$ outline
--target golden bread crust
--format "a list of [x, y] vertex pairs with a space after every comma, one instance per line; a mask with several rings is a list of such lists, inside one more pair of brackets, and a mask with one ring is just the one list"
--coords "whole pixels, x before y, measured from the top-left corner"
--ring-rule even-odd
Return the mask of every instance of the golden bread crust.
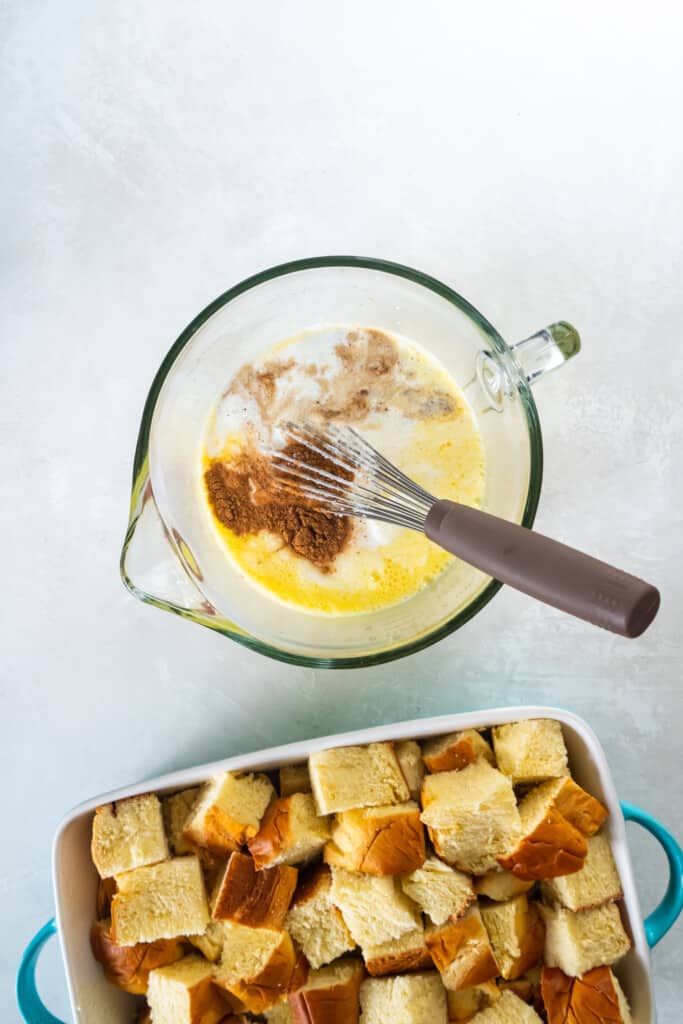
[[296, 868], [285, 865], [256, 870], [252, 857], [240, 852], [232, 852], [212, 901], [212, 917], [217, 920], [233, 920], [252, 927], [282, 928], [297, 884], [298, 872]]

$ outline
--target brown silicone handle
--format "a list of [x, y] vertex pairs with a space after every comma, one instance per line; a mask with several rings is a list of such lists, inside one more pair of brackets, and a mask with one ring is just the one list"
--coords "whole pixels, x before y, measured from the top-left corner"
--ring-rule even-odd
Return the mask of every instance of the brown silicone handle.
[[660, 593], [653, 585], [583, 553], [519, 525], [491, 515], [480, 510], [445, 500], [439, 500], [432, 507], [426, 519], [425, 533], [433, 542], [495, 578], [545, 603], [617, 634], [633, 638], [642, 634], [656, 616], [660, 603]]

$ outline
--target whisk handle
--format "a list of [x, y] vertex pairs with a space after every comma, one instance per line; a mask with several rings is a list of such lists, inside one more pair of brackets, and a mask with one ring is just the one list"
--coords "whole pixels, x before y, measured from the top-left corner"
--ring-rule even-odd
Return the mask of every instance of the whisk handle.
[[619, 635], [634, 638], [642, 634], [656, 616], [660, 603], [660, 593], [653, 585], [559, 542], [521, 526], [473, 508], [445, 500], [439, 500], [432, 507], [426, 518], [425, 533], [430, 539], [458, 557], [504, 583], [545, 603]]

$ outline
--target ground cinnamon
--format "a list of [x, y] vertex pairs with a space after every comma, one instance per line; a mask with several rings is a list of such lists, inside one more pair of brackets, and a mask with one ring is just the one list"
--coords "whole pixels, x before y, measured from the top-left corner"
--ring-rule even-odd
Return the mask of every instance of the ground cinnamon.
[[[336, 557], [344, 548], [350, 536], [351, 526], [349, 518], [332, 515], [317, 508], [315, 502], [298, 493], [283, 490], [278, 484], [271, 460], [257, 452], [244, 451], [228, 464], [216, 458], [206, 470], [204, 478], [210, 505], [217, 520], [240, 536], [266, 530], [279, 536], [284, 544], [325, 572], [329, 572]], [[283, 451], [292, 457], [349, 478], [353, 474], [344, 472], [322, 456], [301, 444], [290, 442]]]

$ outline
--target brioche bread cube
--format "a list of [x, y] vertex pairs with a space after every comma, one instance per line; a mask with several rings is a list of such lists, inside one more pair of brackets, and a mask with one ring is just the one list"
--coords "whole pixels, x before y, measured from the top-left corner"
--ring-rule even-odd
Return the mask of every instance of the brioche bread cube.
[[162, 799], [162, 811], [166, 832], [172, 852], [176, 855], [191, 854], [197, 852], [196, 845], [183, 835], [183, 830], [193, 807], [199, 795], [200, 787], [193, 787]]
[[114, 940], [118, 945], [131, 946], [141, 942], [153, 942], [159, 939], [202, 933], [210, 918], [200, 862], [196, 856], [188, 856], [138, 868], [116, 876], [117, 890], [111, 905], [112, 923], [111, 932]]
[[371, 976], [381, 976], [433, 968], [432, 958], [426, 945], [424, 929], [421, 924], [419, 928], [406, 933], [399, 938], [375, 945], [364, 947], [362, 951], [367, 971]]
[[310, 972], [304, 987], [288, 996], [294, 1024], [357, 1024], [359, 1017], [359, 993], [364, 974], [362, 962], [358, 960], [348, 960]]
[[101, 806], [96, 809], [92, 825], [91, 853], [93, 862], [102, 878], [108, 878], [130, 870], [165, 860], [170, 856], [164, 828], [161, 805], [156, 795], [151, 793], [128, 798]]
[[533, 1008], [508, 989], [502, 992], [500, 999], [488, 1008], [481, 1011], [471, 1018], [472, 1024], [542, 1024], [542, 1019]]
[[537, 904], [529, 902], [526, 895], [522, 894], [505, 903], [495, 903], [481, 906], [481, 914], [500, 974], [504, 979], [513, 980], [521, 976], [538, 963], [544, 953], [545, 928]]
[[[280, 1001], [292, 989], [299, 964], [290, 935], [285, 931], [263, 928], [250, 928], [240, 924], [224, 922], [224, 944], [220, 961], [214, 968], [215, 983], [226, 990], [238, 1003], [239, 1009], [257, 1014], [262, 1012]], [[298, 979], [299, 983], [303, 983], [305, 976]]]
[[318, 969], [355, 948], [355, 943], [338, 908], [333, 905], [331, 897], [332, 880], [330, 869], [321, 864], [300, 883], [285, 921], [285, 927], [302, 949], [312, 968]]
[[542, 889], [544, 900], [549, 903], [558, 903], [572, 911], [579, 911], [599, 906], [606, 902], [620, 899], [623, 894], [619, 876], [608, 839], [604, 834], [599, 833], [587, 839], [588, 852], [583, 866], [577, 873], [555, 878], [542, 883]]
[[200, 951], [205, 958], [212, 963], [217, 963], [221, 956], [224, 942], [224, 926], [222, 921], [210, 920], [207, 925], [205, 931], [202, 933], [187, 936], [187, 941]]
[[514, 785], [535, 783], [569, 775], [567, 752], [560, 723], [549, 719], [531, 719], [496, 727], [492, 731], [494, 747], [498, 768], [511, 779]]
[[475, 893], [469, 876], [452, 868], [436, 857], [431, 857], [426, 859], [423, 865], [400, 879], [402, 891], [437, 925], [445, 923], [449, 918], [462, 916], [475, 899]]
[[554, 808], [579, 831], [589, 837], [597, 832], [608, 816], [608, 811], [601, 802], [581, 788], [570, 776], [549, 780], [535, 788], [536, 799]]
[[284, 864], [303, 864], [315, 857], [323, 848], [330, 836], [329, 819], [318, 815], [312, 795], [308, 793], [297, 793], [273, 800], [263, 818], [259, 832], [247, 843], [257, 869]]
[[587, 838], [567, 821], [547, 798], [533, 789], [522, 800], [519, 806], [522, 834], [516, 847], [498, 859], [501, 866], [523, 880], [536, 880], [552, 878], [577, 872], [583, 867], [587, 852]]
[[538, 963], [523, 975], [518, 978], [511, 980], [499, 979], [499, 987], [501, 991], [508, 989], [524, 1001], [533, 1005], [539, 1014], [543, 1008], [541, 993], [541, 977], [542, 965]]
[[628, 952], [632, 944], [625, 931], [617, 903], [607, 903], [600, 907], [575, 913], [562, 907], [540, 907], [546, 928], [544, 960], [547, 967], [558, 967], [568, 976], [577, 977], [600, 966], [612, 965]]
[[434, 972], [419, 973], [366, 979], [361, 985], [360, 992], [361, 1011], [360, 1024], [448, 1024], [446, 994], [438, 974]]
[[423, 865], [425, 858], [425, 833], [420, 818], [420, 809], [416, 803], [411, 801], [401, 804], [355, 809], [338, 813], [333, 820], [330, 832], [331, 838], [324, 848], [323, 855], [325, 863], [342, 867], [348, 870], [377, 875], [397, 874], [412, 871]]
[[628, 1003], [616, 977], [609, 967], [601, 966], [586, 973], [580, 978], [567, 977], [559, 968], [544, 967], [541, 976], [541, 987], [543, 1002], [548, 1018], [548, 1024], [564, 1024], [568, 1021], [583, 1022], [618, 1024], [632, 1024], [632, 1017]]
[[267, 1024], [295, 1024], [295, 1019], [292, 1013], [288, 1000], [285, 1000], [266, 1010], [263, 1016]]
[[422, 752], [425, 765], [429, 772], [436, 773], [443, 771], [459, 770], [482, 758], [488, 761], [491, 765], [495, 765], [494, 753], [490, 745], [476, 729], [467, 729], [428, 740], [424, 743]]
[[212, 965], [196, 955], [190, 955], [172, 965], [153, 970], [150, 974], [147, 996], [153, 1024], [217, 1024], [229, 1014], [230, 1007], [213, 984], [212, 976], [213, 970]]
[[410, 794], [392, 743], [372, 743], [367, 745], [330, 749], [314, 753], [309, 758], [309, 771], [313, 793], [319, 814], [328, 814], [363, 807], [403, 803], [409, 799]]
[[434, 963], [441, 976], [442, 982], [447, 989], [455, 990], [480, 985], [496, 977], [500, 972], [478, 907], [475, 903], [460, 919], [451, 920], [440, 926], [428, 926], [426, 933], [426, 942]]
[[305, 763], [281, 767], [279, 771], [279, 795], [282, 797], [290, 796], [294, 793], [302, 793], [311, 792], [311, 786], [308, 765]]
[[96, 900], [96, 914], [97, 920], [103, 920], [111, 917], [111, 913], [110, 908], [112, 899], [117, 889], [115, 880], [112, 876], [105, 879], [99, 878]]
[[533, 887], [534, 882], [518, 878], [510, 872], [497, 868], [473, 880], [474, 890], [476, 894], [498, 902], [505, 902], [529, 891]]
[[122, 946], [113, 941], [111, 934], [109, 921], [98, 921], [91, 928], [90, 940], [93, 956], [102, 965], [107, 981], [131, 994], [144, 995], [147, 990], [149, 974], [152, 970], [175, 962], [184, 956], [184, 948], [181, 940], [175, 938], [158, 940], [151, 943], [141, 943], [130, 946]]
[[266, 927], [281, 929], [297, 884], [298, 871], [293, 867], [282, 865], [257, 871], [251, 857], [236, 851], [232, 853], [222, 875], [219, 879], [211, 900], [211, 912], [214, 919], [235, 921], [251, 927]]
[[391, 876], [375, 876], [350, 872], [342, 868], [332, 867], [331, 901], [341, 912], [347, 927], [354, 941], [359, 945], [366, 948], [399, 938], [407, 932], [413, 931], [421, 926], [421, 918], [417, 907], [400, 889], [397, 879]]
[[419, 744], [413, 740], [398, 742], [395, 746], [395, 751], [398, 761], [412, 800], [419, 801], [422, 783], [425, 773], [425, 766], [422, 758], [422, 754]]
[[497, 858], [510, 850], [521, 836], [521, 823], [512, 785], [509, 779], [483, 759], [456, 771], [443, 772], [425, 777], [422, 789], [423, 821], [428, 827], [436, 854], [465, 873], [483, 874], [497, 866]]
[[455, 991], [447, 990], [447, 996], [448, 1018], [449, 1022], [468, 1022], [481, 1010], [489, 1007], [500, 999], [501, 993], [495, 981], [488, 981], [483, 984]]
[[257, 834], [263, 816], [274, 794], [274, 789], [266, 775], [224, 772], [204, 784], [183, 830], [183, 837], [215, 853], [228, 854]]

